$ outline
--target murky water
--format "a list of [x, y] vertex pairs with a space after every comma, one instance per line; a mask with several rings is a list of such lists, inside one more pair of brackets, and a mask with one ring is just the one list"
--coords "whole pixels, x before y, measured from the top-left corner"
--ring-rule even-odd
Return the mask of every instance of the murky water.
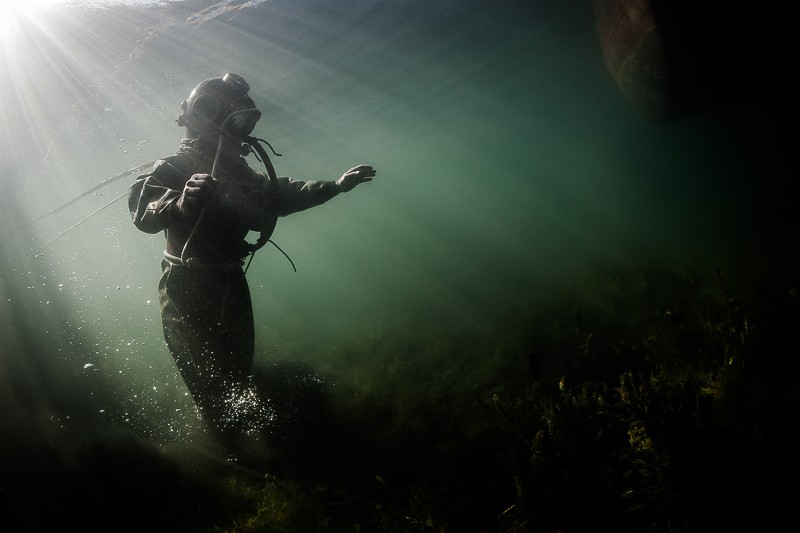
[[773, 101], [745, 101], [672, 123], [655, 126], [636, 113], [607, 73], [595, 30], [590, 2], [516, 3], [383, 1], [306, 2], [266, 0], [250, 6], [198, 1], [119, 5], [60, 5], [42, 12], [6, 14], [2, 24], [2, 117], [0, 287], [0, 395], [7, 453], [16, 453], [19, 443], [57, 438], [60, 429], [111, 424], [167, 440], [200, 432], [194, 410], [163, 342], [156, 292], [164, 236], [142, 234], [132, 225], [123, 196], [134, 175], [112, 182], [55, 214], [27, 224], [109, 177], [175, 152], [183, 131], [174, 123], [182, 100], [199, 80], [233, 71], [247, 78], [263, 116], [255, 131], [284, 155], [273, 159], [279, 175], [328, 181], [359, 162], [376, 166], [377, 179], [316, 208], [281, 220], [273, 238], [297, 265], [297, 271], [270, 245], [256, 255], [248, 274], [255, 306], [259, 362], [308, 361], [332, 371], [349, 372], [347, 361], [331, 359], [332, 347], [370, 337], [396, 334], [424, 340], [459, 331], [490, 331], [495, 320], [581, 278], [598, 262], [664, 262], [702, 270], [743, 270], [742, 257], [758, 259], [784, 247], [788, 224], [784, 169], [790, 146], [785, 124], [773, 122]]

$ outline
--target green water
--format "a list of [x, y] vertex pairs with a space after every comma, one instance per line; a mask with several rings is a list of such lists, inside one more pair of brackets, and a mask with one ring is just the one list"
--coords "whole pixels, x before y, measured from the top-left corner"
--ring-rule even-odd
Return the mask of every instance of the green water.
[[[183, 131], [173, 122], [190, 90], [201, 79], [235, 71], [246, 78], [263, 116], [255, 131], [284, 156], [273, 158], [278, 174], [303, 179], [333, 180], [356, 163], [372, 164], [379, 172], [374, 181], [314, 209], [280, 220], [273, 238], [297, 265], [297, 271], [270, 245], [257, 254], [248, 273], [255, 310], [259, 366], [291, 360], [380, 389], [387, 367], [365, 367], [359, 351], [375, 339], [399, 339], [430, 348], [408, 349], [434, 358], [459, 352], [429, 347], [469, 334], [507, 344], [509, 321], [525, 323], [525, 312], [547, 300], [572, 325], [571, 295], [597, 272], [598, 265], [658, 265], [703, 277], [721, 271], [762, 276], [776, 256], [795, 254], [787, 167], [792, 150], [783, 100], [761, 94], [672, 123], [654, 126], [634, 111], [610, 77], [602, 59], [591, 2], [268, 1], [195, 24], [187, 20], [214, 2], [197, 0], [156, 6], [65, 6], [7, 23], [2, 42], [2, 112], [0, 288], [0, 383], [7, 458], [30, 442], [57, 442], [62, 432], [90, 433], [107, 425], [160, 441], [195, 438], [202, 430], [163, 341], [156, 294], [164, 236], [143, 234], [133, 227], [123, 198], [52, 241], [83, 218], [124, 193], [134, 176], [113, 183], [58, 213], [31, 224], [23, 223], [64, 203], [105, 178], [175, 152]], [[465, 399], [486, 384], [478, 373], [463, 375]], [[426, 373], [462, 367], [446, 360], [435, 360]]]

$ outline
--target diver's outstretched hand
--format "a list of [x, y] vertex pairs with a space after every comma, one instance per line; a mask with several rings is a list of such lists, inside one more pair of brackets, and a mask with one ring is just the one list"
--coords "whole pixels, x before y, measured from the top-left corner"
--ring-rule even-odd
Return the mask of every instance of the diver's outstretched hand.
[[359, 184], [370, 181], [376, 175], [376, 171], [372, 166], [363, 164], [352, 168], [347, 171], [339, 178], [335, 182], [337, 187], [340, 192], [349, 192]]

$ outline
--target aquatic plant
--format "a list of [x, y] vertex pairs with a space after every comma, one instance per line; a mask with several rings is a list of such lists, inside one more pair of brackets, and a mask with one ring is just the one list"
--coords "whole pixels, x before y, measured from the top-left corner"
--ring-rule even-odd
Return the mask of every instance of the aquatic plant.
[[[77, 501], [66, 497], [58, 507], [67, 520], [97, 530], [125, 516], [130, 523], [120, 531], [175, 530], [222, 533], [379, 531], [386, 532], [532, 532], [600, 530], [669, 532], [763, 530], [790, 518], [800, 498], [796, 487], [798, 431], [800, 319], [796, 272], [791, 268], [743, 283], [722, 272], [701, 273], [650, 266], [633, 269], [605, 265], [595, 275], [497, 319], [481, 331], [443, 332], [439, 338], [420, 340], [385, 331], [352, 339], [293, 361], [263, 361], [256, 382], [263, 387], [276, 414], [275, 455], [267, 464], [268, 476], [217, 454], [209, 443], [190, 446], [185, 433], [152, 432], [155, 422], [130, 424], [130, 431], [110, 440], [99, 436], [76, 450], [74, 464], [62, 464], [53, 456], [43, 467], [53, 485], [80, 487], [104, 512], [81, 518]], [[109, 432], [125, 421], [108, 412]], [[131, 509], [150, 509], [150, 515], [131, 514]], [[129, 411], [130, 400], [117, 406]]]

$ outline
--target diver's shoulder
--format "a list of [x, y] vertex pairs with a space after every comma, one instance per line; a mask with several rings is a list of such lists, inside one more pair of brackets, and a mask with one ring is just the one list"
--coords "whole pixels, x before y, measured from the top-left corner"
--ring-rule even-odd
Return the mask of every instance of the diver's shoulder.
[[164, 174], [179, 175], [183, 176], [187, 175], [190, 176], [196, 172], [199, 167], [199, 160], [194, 154], [183, 152], [176, 152], [155, 162], [153, 172], [154, 175]]

